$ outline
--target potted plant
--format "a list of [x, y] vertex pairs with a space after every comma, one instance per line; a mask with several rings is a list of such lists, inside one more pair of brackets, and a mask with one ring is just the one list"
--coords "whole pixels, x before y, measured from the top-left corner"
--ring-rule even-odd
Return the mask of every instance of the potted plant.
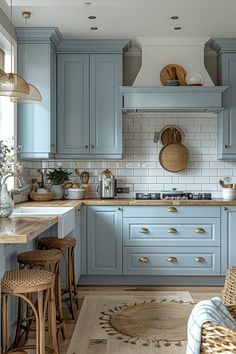
[[71, 173], [66, 170], [62, 169], [62, 167], [59, 167], [59, 168], [49, 171], [46, 175], [47, 179], [48, 179], [51, 186], [50, 185], [50, 190], [54, 192], [54, 196], [53, 199], [62, 199], [63, 197], [63, 193], [62, 184], [68, 180]]

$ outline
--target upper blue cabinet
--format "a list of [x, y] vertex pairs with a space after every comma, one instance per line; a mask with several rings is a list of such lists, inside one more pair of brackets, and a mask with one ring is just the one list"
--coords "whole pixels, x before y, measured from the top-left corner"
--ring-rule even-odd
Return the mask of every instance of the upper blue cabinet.
[[17, 144], [22, 146], [19, 156], [23, 158], [47, 158], [55, 156], [56, 140], [56, 48], [61, 40], [61, 36], [59, 32], [56, 28], [17, 28], [18, 48], [18, 72], [30, 83], [36, 86], [39, 90], [42, 96], [42, 102], [31, 104], [18, 104], [17, 115]]
[[124, 48], [128, 45], [128, 41], [68, 41], [64, 40], [58, 48], [57, 61], [57, 147], [56, 156], [59, 158], [114, 159], [118, 159], [122, 157], [122, 101], [119, 87], [122, 83], [122, 55]]
[[225, 160], [236, 160], [236, 134], [235, 136], [236, 128], [236, 38], [215, 38], [217, 39], [210, 39], [209, 46], [217, 52], [218, 66], [218, 85], [228, 85], [229, 88], [225, 91], [223, 97], [224, 111], [218, 114], [218, 159]]

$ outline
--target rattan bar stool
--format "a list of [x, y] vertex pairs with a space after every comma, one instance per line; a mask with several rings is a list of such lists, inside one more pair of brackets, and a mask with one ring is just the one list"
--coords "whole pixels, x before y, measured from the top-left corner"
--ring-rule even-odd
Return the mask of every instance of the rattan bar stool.
[[[61, 292], [60, 266], [60, 263], [62, 252], [58, 250], [35, 250], [31, 251], [23, 252], [17, 255], [17, 261], [19, 264], [20, 269], [30, 269], [35, 268], [43, 270], [48, 270], [54, 273], [55, 277], [55, 293], [56, 311], [57, 315], [56, 316], [57, 322], [56, 326], [57, 330], [57, 337], [60, 330], [61, 330], [64, 341], [66, 337], [65, 330], [65, 322], [62, 309]], [[18, 342], [20, 337], [21, 329], [22, 316], [20, 307], [19, 305], [19, 310], [15, 341]], [[27, 327], [27, 332], [29, 329]]]
[[78, 298], [75, 296], [77, 295], [76, 288], [75, 272], [74, 257], [74, 251], [76, 243], [76, 239], [68, 236], [64, 238], [52, 237], [47, 237], [40, 239], [38, 245], [40, 249], [57, 249], [63, 251], [63, 256], [65, 260], [66, 266], [66, 288], [62, 289], [62, 296], [67, 295], [67, 297], [63, 299], [67, 304], [71, 314], [73, 320], [74, 318], [75, 320], [74, 303], [78, 309], [79, 308], [78, 303]]
[[[2, 328], [1, 344], [2, 350], [2, 354], [18, 352], [25, 349], [35, 349], [35, 354], [45, 354], [45, 350], [49, 351], [55, 354], [59, 354], [56, 332], [56, 314], [54, 294], [54, 274], [50, 272], [41, 270], [22, 270], [16, 269], [12, 270], [6, 271], [1, 281], [2, 318], [1, 328]], [[9, 295], [15, 296], [25, 301], [30, 306], [31, 310], [34, 315], [36, 323], [36, 335], [35, 346], [27, 345], [17, 348], [12, 347], [8, 349], [9, 328], [8, 315], [8, 309]], [[48, 315], [48, 327], [51, 340], [52, 348], [45, 347], [45, 318], [46, 312]], [[28, 294], [32, 294], [37, 297], [37, 301], [33, 302], [28, 296]]]

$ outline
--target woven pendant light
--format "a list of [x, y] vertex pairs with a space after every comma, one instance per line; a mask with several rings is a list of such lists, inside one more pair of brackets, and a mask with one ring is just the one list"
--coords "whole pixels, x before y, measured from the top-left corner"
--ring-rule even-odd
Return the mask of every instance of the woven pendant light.
[[[29, 103], [40, 102], [42, 101], [42, 97], [38, 89], [33, 85], [29, 83], [28, 82], [29, 89], [29, 93], [26, 93], [18, 96], [13, 93], [10, 96], [10, 98], [12, 102], [21, 103]], [[22, 11], [22, 16], [25, 20], [25, 27], [27, 27], [27, 21], [31, 16], [31, 12], [25, 11], [23, 13]], [[27, 37], [25, 40], [25, 47], [26, 45], [25, 52], [25, 62], [26, 72], [27, 70], [27, 60], [28, 62], [27, 53]]]
[[[14, 95], [14, 97], [19, 97], [24, 94], [29, 94], [30, 90], [28, 83], [19, 75], [12, 72], [10, 73], [5, 73], [0, 76], [0, 96], [9, 96]], [[12, 43], [12, 32], [11, 35], [11, 71], [12, 69], [12, 64], [13, 60], [12, 51], [13, 44]], [[11, 1], [11, 29], [13, 25], [12, 22], [12, 0]]]

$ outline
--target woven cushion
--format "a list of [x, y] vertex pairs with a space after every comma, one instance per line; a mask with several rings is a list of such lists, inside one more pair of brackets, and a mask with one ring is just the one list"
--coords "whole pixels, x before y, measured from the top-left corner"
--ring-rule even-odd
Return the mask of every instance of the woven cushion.
[[68, 236], [63, 238], [53, 237], [46, 237], [39, 240], [39, 246], [45, 247], [48, 248], [53, 248], [60, 249], [70, 247], [74, 247], [76, 244], [76, 239]]
[[54, 274], [50, 272], [42, 270], [20, 270], [10, 270], [5, 272], [3, 277], [1, 281], [1, 293], [22, 293], [33, 292], [37, 291], [44, 290], [52, 286], [54, 282]]
[[52, 263], [59, 262], [62, 254], [60, 251], [56, 250], [37, 250], [33, 251], [23, 252], [17, 255], [17, 259], [18, 263], [24, 264], [35, 265], [44, 265]]

